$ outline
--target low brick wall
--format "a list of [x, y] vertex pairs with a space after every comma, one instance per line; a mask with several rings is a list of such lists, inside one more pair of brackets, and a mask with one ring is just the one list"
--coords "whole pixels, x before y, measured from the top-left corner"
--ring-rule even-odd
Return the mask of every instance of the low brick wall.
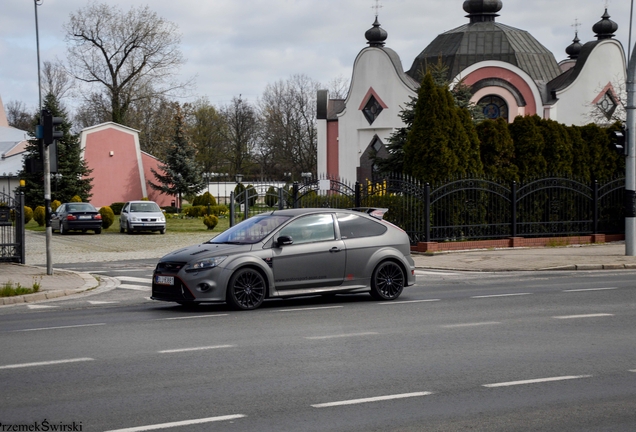
[[524, 247], [566, 246], [576, 244], [583, 244], [602, 243], [620, 241], [624, 240], [624, 234], [613, 234], [611, 235], [601, 234], [580, 236], [531, 238], [514, 237], [503, 239], [450, 242], [420, 242], [416, 245], [411, 247], [411, 251], [423, 253], [428, 252], [456, 251], [461, 250], [501, 248]]

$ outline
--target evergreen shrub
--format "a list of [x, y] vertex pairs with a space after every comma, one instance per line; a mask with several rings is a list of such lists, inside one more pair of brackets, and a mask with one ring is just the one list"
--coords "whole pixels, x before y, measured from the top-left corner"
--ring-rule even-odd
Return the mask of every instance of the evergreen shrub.
[[125, 204], [124, 202], [115, 202], [110, 205], [111, 210], [113, 211], [114, 215], [119, 215], [121, 214], [121, 210]]
[[51, 209], [54, 213], [57, 209], [61, 204], [62, 203], [58, 200], [53, 200], [51, 203]]
[[33, 218], [38, 224], [38, 226], [44, 226], [45, 224], [45, 210], [44, 206], [37, 206], [33, 212]]
[[208, 228], [208, 230], [210, 230], [214, 229], [217, 225], [219, 221], [218, 217], [214, 215], [209, 215], [204, 217], [203, 222]]
[[102, 217], [102, 226], [104, 229], [108, 229], [113, 223], [115, 218], [115, 215], [111, 207], [107, 206], [104, 206], [99, 209], [99, 213]]
[[23, 212], [24, 210], [24, 216], [25, 224], [29, 222], [33, 217], [33, 209], [27, 206], [24, 206]]
[[80, 196], [76, 195], [72, 197], [70, 201], [73, 202], [82, 202], [82, 200]]

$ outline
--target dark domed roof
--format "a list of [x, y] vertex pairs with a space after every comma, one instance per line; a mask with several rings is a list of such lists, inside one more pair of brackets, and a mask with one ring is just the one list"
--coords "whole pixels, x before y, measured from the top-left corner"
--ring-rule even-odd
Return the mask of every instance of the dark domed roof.
[[568, 55], [570, 59], [577, 59], [581, 51], [582, 47], [580, 43], [580, 39], [578, 37], [578, 33], [576, 33], [572, 44], [568, 46], [565, 51]]
[[503, 7], [501, 0], [466, 0], [463, 4], [464, 11], [468, 13], [468, 16], [471, 20], [471, 22], [488, 21], [493, 21], [497, 14]]
[[366, 31], [365, 36], [368, 41], [367, 43], [371, 46], [384, 46], [386, 42], [384, 42], [387, 38], [388, 34], [385, 30], [380, 27], [377, 16], [372, 28]]
[[440, 58], [448, 68], [448, 80], [452, 79], [469, 66], [483, 61], [496, 60], [515, 65], [530, 75], [535, 82], [547, 83], [561, 73], [554, 55], [526, 31], [495, 22], [496, 13], [502, 8], [502, 0], [465, 0], [463, 7], [469, 13], [470, 23], [441, 34], [418, 55], [407, 74], [419, 82], [427, 65], [437, 64]]
[[597, 39], [606, 39], [614, 37], [614, 33], [618, 30], [618, 25], [614, 21], [610, 20], [610, 16], [606, 8], [602, 18], [602, 19], [593, 26], [593, 30], [596, 35]]

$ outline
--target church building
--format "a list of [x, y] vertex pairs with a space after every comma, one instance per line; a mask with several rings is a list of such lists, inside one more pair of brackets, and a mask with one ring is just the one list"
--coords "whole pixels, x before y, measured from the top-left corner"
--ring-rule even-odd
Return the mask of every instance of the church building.
[[471, 102], [480, 106], [487, 118], [503, 118], [512, 123], [516, 116], [535, 115], [569, 125], [584, 125], [592, 122], [591, 113], [596, 105], [609, 119], [620, 104], [619, 92], [626, 82], [626, 57], [621, 43], [613, 38], [618, 26], [611, 20], [607, 10], [593, 27], [597, 39], [581, 45], [577, 35], [565, 51], [569, 58], [561, 62], [528, 32], [498, 22], [497, 18], [503, 6], [502, 0], [466, 0], [463, 4], [469, 23], [439, 35], [416, 57], [408, 71], [404, 71], [399, 55], [386, 45], [388, 34], [379, 24], [377, 16], [374, 24], [365, 34], [368, 46], [360, 51], [354, 62], [350, 86], [346, 99], [330, 99], [327, 90], [319, 90], [317, 96], [318, 160], [317, 171], [331, 178], [338, 178], [348, 182], [363, 181], [372, 177], [372, 154], [388, 155], [385, 145], [392, 132], [404, 125], [399, 116], [406, 103], [416, 96], [426, 65], [437, 64], [440, 59], [447, 66], [449, 83], [453, 86], [461, 81], [472, 89]]

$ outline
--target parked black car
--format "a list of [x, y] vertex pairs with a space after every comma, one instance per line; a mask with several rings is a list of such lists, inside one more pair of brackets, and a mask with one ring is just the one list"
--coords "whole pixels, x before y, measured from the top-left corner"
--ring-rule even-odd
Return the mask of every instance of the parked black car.
[[95, 207], [89, 203], [72, 202], [62, 204], [57, 208], [55, 212], [51, 213], [51, 226], [52, 232], [58, 231], [62, 234], [65, 234], [72, 230], [78, 230], [84, 232], [91, 230], [96, 234], [100, 234], [102, 230], [102, 218]]

